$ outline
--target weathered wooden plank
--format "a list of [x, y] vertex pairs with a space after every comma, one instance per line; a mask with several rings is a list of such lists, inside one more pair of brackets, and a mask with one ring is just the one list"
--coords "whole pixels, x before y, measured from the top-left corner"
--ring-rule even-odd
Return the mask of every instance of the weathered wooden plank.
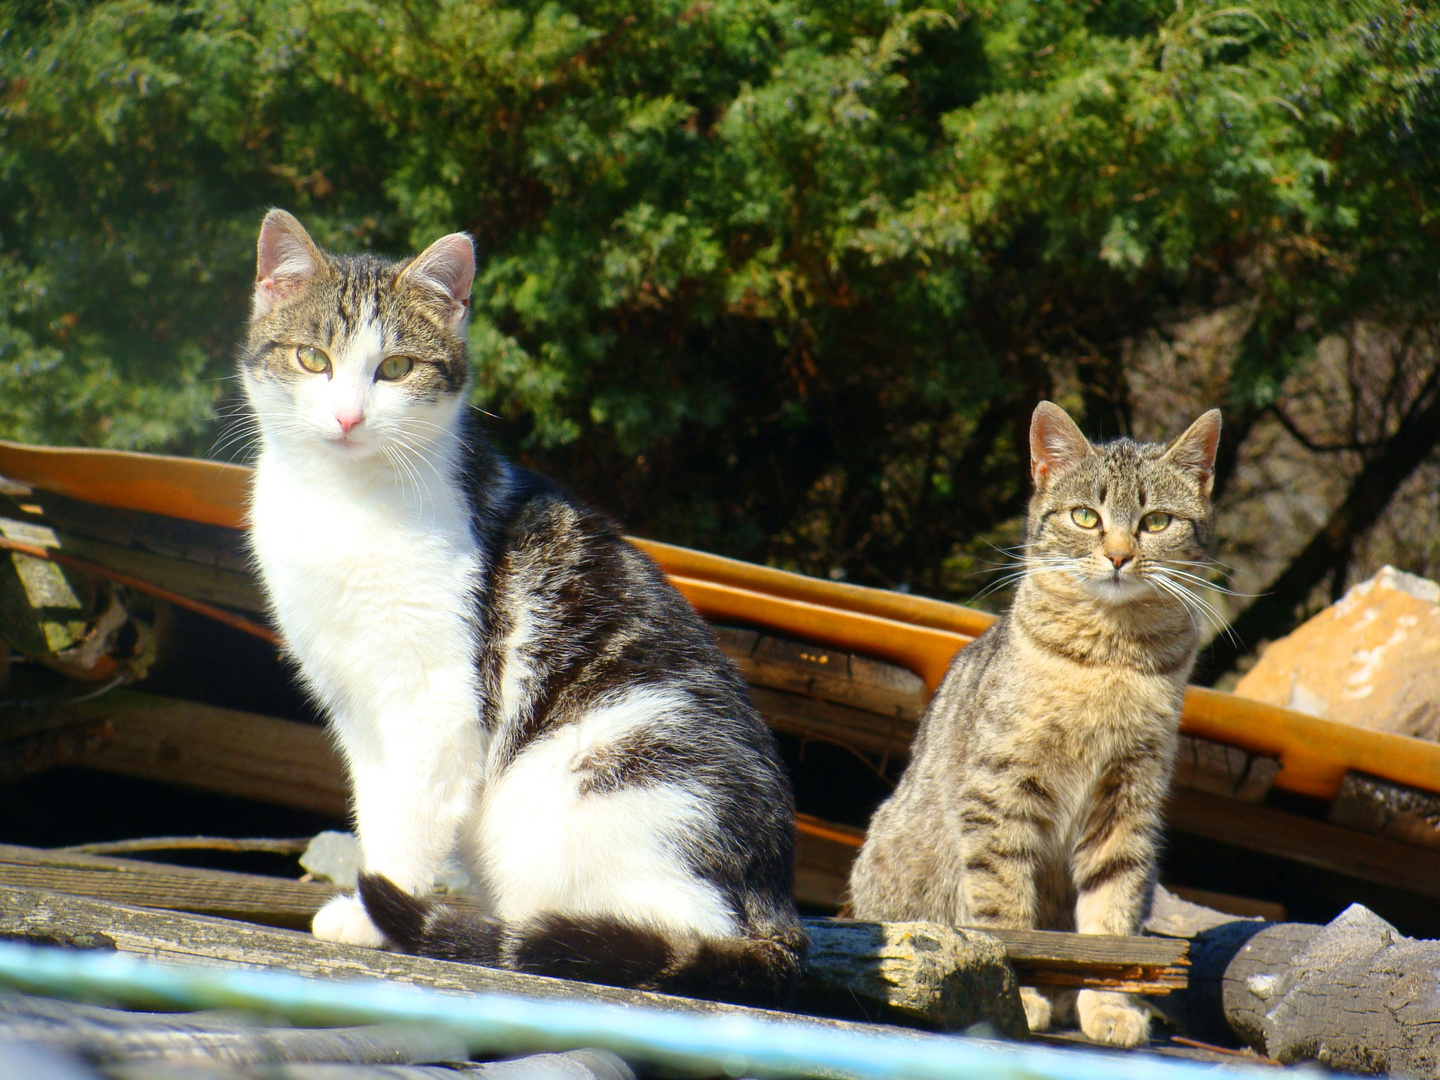
[[752, 685], [751, 696], [757, 708], [773, 729], [806, 738], [834, 742], [862, 752], [902, 761], [908, 759], [910, 745], [918, 728], [915, 722], [900, 716], [882, 716], [876, 713], [799, 694]]
[[[115, 949], [160, 960], [208, 962], [244, 968], [279, 967], [305, 975], [328, 977], [375, 977], [439, 989], [480, 993], [502, 993], [537, 998], [577, 998], [695, 1012], [721, 1012], [784, 1019], [787, 1014], [599, 985], [549, 978], [318, 941], [312, 935], [210, 917], [156, 910], [0, 884], [0, 935], [46, 942]], [[1010, 1010], [991, 996], [971, 1003], [971, 1015], [1003, 1027]], [[892, 988], [870, 1004], [892, 1021], [909, 1015], [891, 1007]], [[817, 987], [809, 986], [802, 992], [805, 999], [825, 997]], [[944, 1015], [918, 1018], [933, 1026], [944, 1026]], [[826, 1021], [851, 1030], [880, 1030], [838, 1021]], [[863, 995], [868, 989], [857, 983], [851, 991]], [[934, 968], [927, 973], [941, 979], [945, 973]], [[982, 951], [999, 949], [992, 940], [987, 948], [981, 941]]]
[[169, 559], [227, 570], [240, 575], [250, 576], [251, 566], [245, 535], [238, 530], [162, 515], [101, 506], [40, 490], [29, 501], [53, 527], [69, 535], [103, 541], [112, 545], [144, 551]]
[[1171, 792], [1166, 808], [1166, 820], [1171, 827], [1248, 850], [1256, 851], [1440, 899], [1440, 853], [1311, 819], [1264, 805], [1252, 805], [1179, 787]]
[[299, 855], [305, 853], [311, 838], [236, 838], [205, 836], [166, 836], [141, 838], [73, 845], [53, 850], [58, 852], [91, 855], [126, 855], [143, 852], [166, 851], [199, 851], [256, 852], [284, 855]]
[[1440, 850], [1440, 795], [1351, 770], [1345, 777], [1330, 811], [1329, 820], [1335, 824], [1389, 838], [1404, 843]]
[[984, 928], [984, 932], [1001, 941], [1022, 985], [1103, 988], [1135, 993], [1165, 993], [1173, 989], [1182, 989], [1187, 985], [1188, 942], [1179, 938], [1107, 936], [1043, 931]]
[[[274, 926], [304, 928], [315, 911], [338, 890], [334, 885], [77, 853], [0, 845], [0, 885], [16, 888], [38, 889], [160, 909], [221, 916]], [[978, 931], [997, 939], [1024, 985], [1087, 986], [1160, 993], [1183, 983], [1186, 943], [1180, 938], [1118, 938], [1039, 931], [984, 930]], [[830, 933], [837, 921], [811, 918], [805, 922], [810, 933]], [[464, 909], [474, 902], [463, 896], [450, 896], [447, 903]]]
[[231, 1015], [141, 1013], [7, 993], [0, 995], [0, 1039], [62, 1048], [86, 1060], [105, 1063], [124, 1062], [242, 1066], [288, 1062], [417, 1063], [466, 1059], [465, 1044], [439, 1029], [388, 1025], [328, 1028], [275, 1027]]
[[84, 745], [70, 761], [75, 765], [313, 811], [340, 819], [347, 815], [348, 788], [343, 768], [326, 732], [321, 727], [156, 696], [117, 690], [92, 701], [57, 707], [51, 714], [78, 721], [105, 721], [109, 726], [108, 734], [95, 745]]
[[1276, 758], [1252, 754], [1240, 748], [1182, 733], [1180, 737], [1174, 773], [1174, 782], [1179, 785], [1251, 803], [1262, 802], [1281, 768]]
[[188, 597], [253, 613], [264, 613], [267, 609], [263, 593], [252, 575], [221, 567], [168, 556], [57, 530], [60, 551], [117, 572], [141, 579]]
[[912, 672], [893, 664], [775, 635], [759, 634], [753, 642], [721, 633], [718, 639], [751, 685], [786, 691], [849, 706], [888, 717], [917, 721], [929, 697], [922, 680]]
[[40, 889], [148, 907], [220, 916], [269, 925], [306, 928], [312, 915], [338, 890], [334, 884], [169, 865], [137, 860], [0, 845], [0, 883], [15, 888]]
[[728, 1011], [737, 1007], [639, 991], [567, 981], [319, 941], [310, 934], [206, 916], [158, 910], [42, 891], [0, 885], [0, 935], [53, 943], [109, 948], [161, 961], [214, 963], [221, 966], [254, 969], [277, 967], [310, 976], [346, 978], [371, 977], [445, 990], [476, 993], [502, 993], [541, 998], [578, 998], [690, 1011]]

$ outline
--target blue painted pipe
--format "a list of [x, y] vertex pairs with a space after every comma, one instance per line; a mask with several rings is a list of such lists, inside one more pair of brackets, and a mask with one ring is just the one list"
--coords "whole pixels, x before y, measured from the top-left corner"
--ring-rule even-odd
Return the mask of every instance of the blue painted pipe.
[[[504, 1055], [594, 1047], [610, 1050], [627, 1059], [714, 1074], [784, 1078], [844, 1075], [865, 1080], [900, 1077], [929, 1080], [1191, 1080], [1205, 1074], [1213, 1079], [1215, 1067], [1143, 1054], [1073, 1050], [895, 1030], [883, 1033], [848, 1031], [798, 1018], [781, 1022], [735, 1013], [693, 1014], [652, 1008], [563, 1000], [538, 1000], [498, 994], [456, 994], [374, 980], [335, 980], [305, 977], [279, 970], [242, 970], [197, 964], [159, 964], [133, 956], [0, 942], [0, 983], [42, 995], [97, 1000], [134, 1007], [179, 1009], [236, 1008], [279, 1014], [296, 1023], [320, 1026], [367, 1023], [433, 1024], [462, 1039], [475, 1054]], [[1274, 1080], [1272, 1071], [1238, 1064], [1231, 1071]]]

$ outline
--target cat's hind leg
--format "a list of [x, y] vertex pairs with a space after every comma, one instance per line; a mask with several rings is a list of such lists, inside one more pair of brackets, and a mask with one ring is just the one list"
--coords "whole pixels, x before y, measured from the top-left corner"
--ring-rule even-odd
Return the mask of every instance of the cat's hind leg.
[[[493, 961], [513, 969], [739, 1001], [778, 1001], [798, 974], [805, 938], [793, 911], [785, 872], [753, 875], [753, 852], [768, 846], [779, 851], [790, 822], [767, 807], [735, 805], [705, 777], [704, 731], [683, 730], [697, 706], [677, 690], [646, 688], [599, 706], [533, 742], [487, 787], [472, 840], [476, 869], [503, 936]], [[455, 920], [422, 900], [392, 925], [379, 904], [370, 909], [392, 940], [425, 955], [439, 956], [463, 935]], [[383, 886], [367, 880], [366, 901]]]

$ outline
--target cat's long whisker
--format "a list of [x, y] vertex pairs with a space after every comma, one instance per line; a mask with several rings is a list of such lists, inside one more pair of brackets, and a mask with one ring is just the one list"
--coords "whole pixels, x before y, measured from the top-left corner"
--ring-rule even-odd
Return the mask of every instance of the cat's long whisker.
[[1195, 612], [1186, 593], [1173, 583], [1157, 577], [1151, 580], [1153, 585], [1178, 600], [1192, 624], [1192, 628], [1198, 638], [1201, 632], [1199, 624], [1196, 619]]
[[[434, 502], [428, 479], [421, 470], [421, 465], [438, 480], [443, 481], [443, 473], [440, 466], [434, 459], [435, 443], [418, 434], [406, 432], [401, 425], [401, 430], [395, 433], [392, 437], [395, 444], [405, 452], [401, 456], [407, 469], [416, 482], [419, 507], [422, 514], [427, 500]], [[422, 448], [413, 445], [410, 439], [414, 439], [425, 444]]]
[[1227, 619], [1207, 600], [1180, 582], [1170, 578], [1162, 571], [1153, 575], [1152, 580], [1193, 610], [1200, 611], [1217, 632], [1223, 634], [1230, 640], [1238, 644]]
[[1210, 581], [1196, 574], [1177, 569], [1172, 564], [1157, 564], [1156, 569], [1161, 572], [1186, 581], [1203, 588], [1211, 589], [1222, 594], [1239, 597], [1253, 598], [1261, 594], [1242, 592]]
[[386, 455], [395, 467], [400, 480], [403, 500], [406, 478], [413, 480], [415, 486], [416, 510], [416, 524], [423, 520], [426, 500], [430, 494], [428, 487], [415, 464], [408, 456], [409, 447], [401, 440], [395, 439], [396, 445], [385, 445]]
[[1001, 578], [991, 583], [971, 599], [977, 601], [999, 590], [1032, 574], [1055, 573], [1073, 570], [1073, 559], [1056, 557], [1052, 560], [1058, 565], [1039, 565], [1031, 564], [1023, 565]]

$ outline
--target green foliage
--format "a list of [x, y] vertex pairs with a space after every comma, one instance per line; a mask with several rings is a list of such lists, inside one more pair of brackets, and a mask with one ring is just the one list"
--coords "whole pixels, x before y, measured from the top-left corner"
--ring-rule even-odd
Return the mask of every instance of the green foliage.
[[1248, 297], [1256, 313], [1223, 404], [1242, 414], [1262, 407], [1325, 331], [1357, 313], [1434, 307], [1440, 251], [1440, 33], [1428, 8], [1367, 0], [1271, 0], [1246, 6], [1198, 2], [991, 0], [936, 10], [910, 0], [749, 0], [476, 4], [466, 0], [109, 0], [97, 3], [0, 0], [0, 436], [205, 453], [245, 311], [254, 233], [266, 205], [287, 206], [332, 247], [404, 252], [456, 227], [473, 232], [481, 250], [472, 333], [481, 403], [506, 446], [622, 514], [637, 530], [740, 555], [952, 595], [970, 591], [974, 552], [1004, 535], [1024, 496], [1023, 423], [1035, 398], [1069, 385], [1099, 430], [1126, 428], [1122, 344], [1179, 312]]

